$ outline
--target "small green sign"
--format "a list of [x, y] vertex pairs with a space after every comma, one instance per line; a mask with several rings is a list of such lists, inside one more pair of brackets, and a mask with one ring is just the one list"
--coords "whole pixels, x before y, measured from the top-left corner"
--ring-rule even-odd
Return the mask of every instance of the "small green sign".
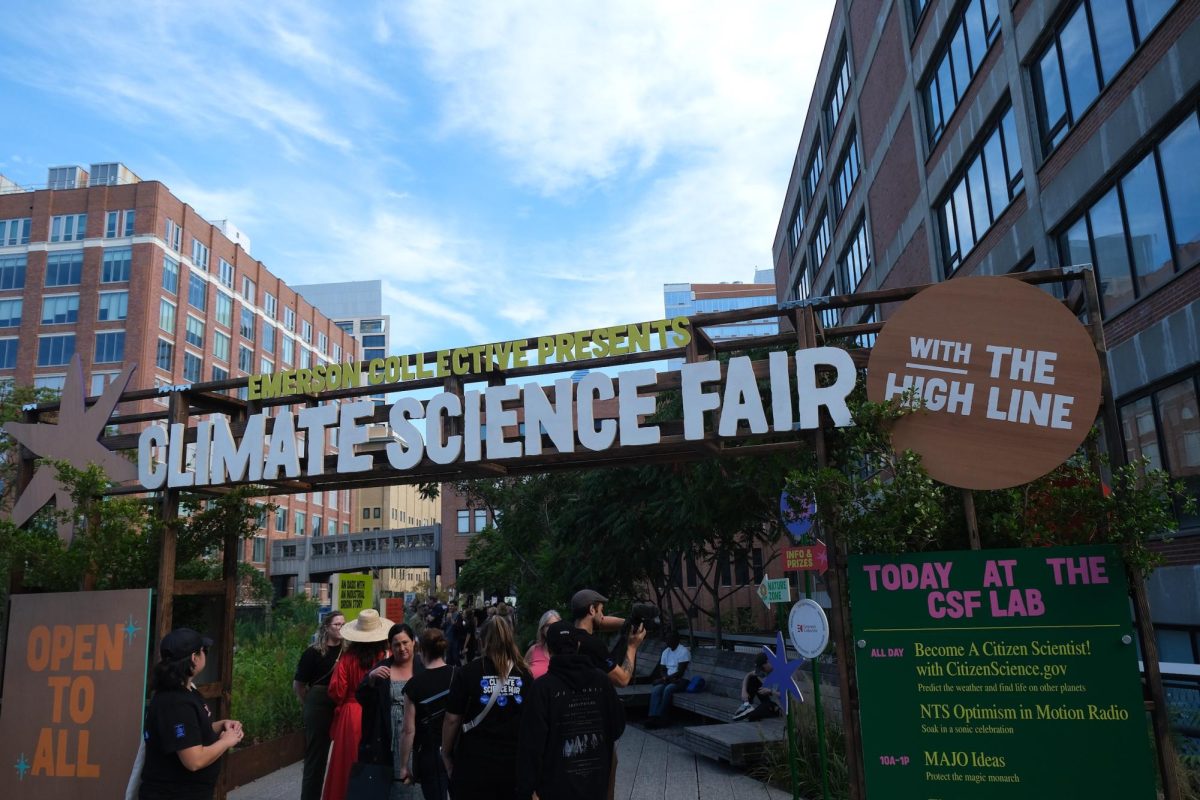
[[849, 583], [859, 688], [867, 793], [895, 800], [949, 800], [959, 798], [1121, 797], [1125, 800], [1156, 798], [1152, 747], [1147, 731], [1124, 566], [1115, 547], [1080, 547], [852, 556]]
[[757, 592], [759, 597], [768, 608], [773, 604], [791, 602], [789, 579], [785, 578], [774, 579], [764, 576], [763, 581], [759, 584]]

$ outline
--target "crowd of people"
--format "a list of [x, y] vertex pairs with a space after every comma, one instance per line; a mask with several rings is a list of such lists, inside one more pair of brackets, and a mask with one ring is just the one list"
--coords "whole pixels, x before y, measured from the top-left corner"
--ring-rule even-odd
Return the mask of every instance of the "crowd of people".
[[[514, 610], [506, 605], [463, 609], [431, 599], [408, 610], [421, 631], [366, 608], [350, 623], [337, 609], [324, 615], [312, 645], [301, 654], [292, 685], [302, 707], [306, 740], [301, 800], [494, 800], [603, 800], [613, 796], [617, 760], [615, 746], [626, 725], [616, 688], [631, 683], [645, 629], [604, 613], [605, 596], [583, 589], [571, 598], [569, 620], [550, 609], [540, 617], [534, 642], [523, 653], [516, 643]], [[164, 637], [153, 677], [154, 695], [147, 710], [143, 752], [127, 797], [207, 800], [213, 796], [221, 756], [244, 738], [240, 722], [214, 719], [193, 680], [204, 668], [212, 641], [185, 627]], [[661, 724], [674, 692], [684, 688], [691, 655], [670, 631], [653, 676], [649, 727]], [[742, 684], [743, 705], [734, 718], [760, 719], [780, 713], [775, 692], [763, 685], [771, 666], [764, 654]], [[615, 649], [608, 649], [600, 634], [624, 629]]]
[[349, 798], [492, 800], [575, 798], [602, 800], [611, 796], [616, 765], [615, 744], [625, 727], [624, 713], [614, 687], [629, 684], [644, 629], [631, 630], [620, 651], [610, 652], [598, 635], [622, 628], [624, 619], [604, 615], [607, 598], [589, 589], [573, 595], [569, 620], [550, 610], [539, 619], [535, 641], [525, 650], [517, 645], [515, 609], [503, 602], [484, 607], [464, 607], [430, 598], [406, 607], [407, 622], [394, 622], [367, 608], [349, 623], [338, 610], [325, 615], [313, 644], [299, 657], [293, 686], [304, 709], [306, 747], [301, 800], [342, 800]]

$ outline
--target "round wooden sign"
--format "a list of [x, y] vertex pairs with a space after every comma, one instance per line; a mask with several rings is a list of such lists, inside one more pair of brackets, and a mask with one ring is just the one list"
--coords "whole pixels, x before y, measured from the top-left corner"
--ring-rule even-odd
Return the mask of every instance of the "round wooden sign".
[[868, 364], [867, 391], [872, 402], [882, 402], [912, 390], [924, 408], [899, 420], [892, 433], [895, 450], [918, 451], [929, 474], [941, 483], [964, 488], [997, 490], [1040, 478], [1065, 461], [1082, 443], [1094, 421], [1100, 401], [1100, 365], [1091, 337], [1077, 319], [1056, 299], [1032, 285], [1006, 277], [967, 277], [934, 284], [903, 304], [880, 331]]

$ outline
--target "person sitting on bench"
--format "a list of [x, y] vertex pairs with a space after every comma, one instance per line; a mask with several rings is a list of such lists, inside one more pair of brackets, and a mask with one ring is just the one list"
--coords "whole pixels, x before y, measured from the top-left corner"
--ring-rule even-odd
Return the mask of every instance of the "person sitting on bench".
[[763, 678], [773, 670], [765, 651], [756, 656], [755, 669], [746, 675], [742, 683], [741, 694], [742, 704], [734, 714], [733, 719], [755, 721], [779, 716], [782, 711], [777, 701], [777, 690], [763, 687]]
[[679, 634], [673, 631], [666, 636], [666, 645], [661, 654], [659, 663], [655, 670], [655, 677], [651, 691], [649, 715], [646, 721], [647, 727], [659, 727], [666, 722], [666, 710], [670, 707], [673, 694], [686, 688], [687, 680], [683, 677], [690, 663], [690, 650], [681, 644]]

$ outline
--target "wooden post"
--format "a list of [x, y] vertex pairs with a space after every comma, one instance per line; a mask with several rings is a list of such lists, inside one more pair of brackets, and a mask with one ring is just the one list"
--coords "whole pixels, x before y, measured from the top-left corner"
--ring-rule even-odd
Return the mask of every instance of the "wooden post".
[[964, 513], [968, 533], [969, 545], [971, 550], [981, 550], [981, 543], [978, 522], [974, 501], [973, 490], [969, 489], [962, 489], [962, 497]]
[[[1169, 712], [1159, 664], [1159, 655], [1143, 576], [1135, 570], [1127, 570], [1135, 620], [1138, 632], [1144, 668], [1146, 691], [1149, 696], [1151, 719], [1155, 737], [1157, 759], [1165, 800], [1181, 800], [1182, 794], [1175, 768], [1177, 760], [1170, 728]], [[1102, 417], [1106, 444], [1112, 464], [1125, 462], [1125, 453], [1107, 359], [1107, 350], [1094, 271], [1082, 270], [1082, 279], [1088, 323], [1101, 369]], [[1103, 492], [1102, 482], [1096, 489]]]
[[[155, 653], [159, 643], [172, 628], [175, 584], [177, 535], [180, 494], [178, 489], [164, 488], [161, 515], [163, 526], [159, 558]], [[186, 424], [188, 416], [188, 402], [181, 393], [174, 392], [169, 395], [168, 425], [176, 422]]]

